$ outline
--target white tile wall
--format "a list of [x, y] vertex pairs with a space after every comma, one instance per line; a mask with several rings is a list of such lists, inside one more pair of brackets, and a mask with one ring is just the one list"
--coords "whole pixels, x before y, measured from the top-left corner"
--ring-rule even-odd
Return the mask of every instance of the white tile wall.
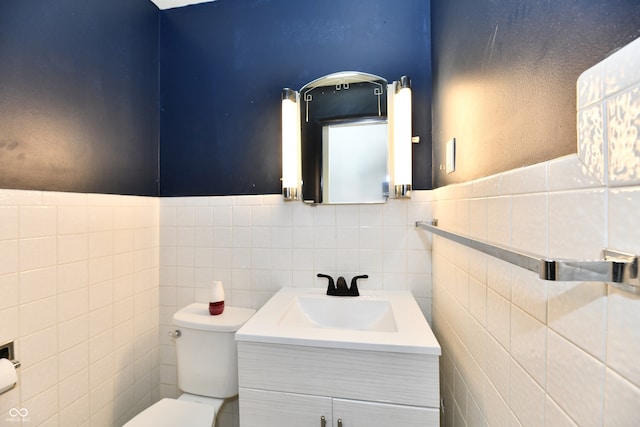
[[[433, 244], [433, 327], [442, 346], [441, 392], [445, 406], [444, 425], [601, 426], [631, 426], [640, 424], [640, 366], [634, 358], [640, 351], [640, 296], [600, 283], [544, 282], [534, 274], [436, 237]], [[600, 258], [603, 247], [640, 254], [640, 235], [633, 223], [640, 206], [640, 137], [637, 124], [640, 120], [640, 39], [583, 74], [578, 83], [578, 154], [471, 182], [434, 190], [433, 213], [443, 227], [507, 246], [545, 256], [578, 259]], [[471, 386], [479, 378], [484, 379], [483, 397], [478, 397]], [[460, 292], [460, 282], [467, 280], [471, 284], [468, 296]]]
[[[431, 217], [431, 191], [414, 191], [411, 200], [393, 200], [381, 205], [310, 206], [297, 202], [283, 202], [280, 195], [166, 198], [160, 199], [160, 329], [162, 372], [162, 396], [177, 396], [174, 343], [167, 334], [171, 327], [173, 313], [179, 308], [192, 302], [208, 302], [210, 285], [213, 280], [221, 280], [225, 288], [226, 303], [230, 305], [259, 308], [281, 287], [326, 287], [326, 280], [317, 278], [316, 274], [322, 272], [333, 276], [344, 275], [347, 279], [357, 274], [368, 274], [369, 278], [359, 283], [362, 289], [408, 289], [413, 292], [427, 319], [431, 321], [431, 263], [429, 238], [415, 228], [415, 220]], [[237, 402], [223, 411], [224, 422], [237, 422]]]
[[20, 425], [8, 415], [11, 408], [25, 408], [29, 413], [21, 425], [81, 426], [98, 425], [121, 425], [133, 415], [159, 398], [160, 362], [158, 343], [158, 291], [159, 201], [155, 198], [10, 190], [0, 190], [0, 343], [14, 340], [17, 359], [21, 361], [18, 385], [12, 390], [0, 396], [0, 425]]

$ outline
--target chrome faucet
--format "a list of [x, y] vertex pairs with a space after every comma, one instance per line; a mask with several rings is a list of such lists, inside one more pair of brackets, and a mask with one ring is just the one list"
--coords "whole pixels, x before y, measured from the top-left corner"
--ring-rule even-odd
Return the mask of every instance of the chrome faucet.
[[326, 294], [333, 296], [359, 296], [359, 292], [357, 284], [357, 280], [361, 278], [368, 278], [368, 275], [359, 275], [352, 278], [351, 283], [348, 288], [344, 277], [340, 276], [337, 281], [337, 287], [334, 280], [331, 276], [324, 274], [318, 273], [317, 276], [318, 277], [328, 278], [328, 285]]

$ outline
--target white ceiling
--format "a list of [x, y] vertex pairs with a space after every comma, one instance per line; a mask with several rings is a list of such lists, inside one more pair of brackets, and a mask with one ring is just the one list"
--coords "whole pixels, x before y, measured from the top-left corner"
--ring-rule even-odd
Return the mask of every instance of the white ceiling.
[[160, 9], [167, 9], [185, 6], [194, 4], [210, 2], [216, 0], [150, 0]]

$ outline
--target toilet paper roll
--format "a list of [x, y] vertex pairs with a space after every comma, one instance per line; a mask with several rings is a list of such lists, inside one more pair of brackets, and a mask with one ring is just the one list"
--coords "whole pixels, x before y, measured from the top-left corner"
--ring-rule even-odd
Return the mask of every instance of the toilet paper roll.
[[0, 394], [1, 394], [13, 388], [17, 382], [17, 373], [13, 363], [9, 360], [3, 357], [0, 361]]

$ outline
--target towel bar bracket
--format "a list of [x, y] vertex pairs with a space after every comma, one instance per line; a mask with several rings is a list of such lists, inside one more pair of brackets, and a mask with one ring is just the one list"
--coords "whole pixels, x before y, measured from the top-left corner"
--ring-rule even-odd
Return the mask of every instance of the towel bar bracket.
[[607, 282], [619, 288], [632, 293], [640, 294], [640, 280], [638, 266], [638, 256], [609, 249], [603, 249], [603, 260], [551, 260], [535, 255], [514, 250], [472, 239], [468, 237], [446, 231], [438, 227], [438, 222], [435, 218], [430, 223], [425, 221], [416, 221], [416, 227], [423, 229], [502, 260], [537, 273], [542, 280], [553, 281]]

